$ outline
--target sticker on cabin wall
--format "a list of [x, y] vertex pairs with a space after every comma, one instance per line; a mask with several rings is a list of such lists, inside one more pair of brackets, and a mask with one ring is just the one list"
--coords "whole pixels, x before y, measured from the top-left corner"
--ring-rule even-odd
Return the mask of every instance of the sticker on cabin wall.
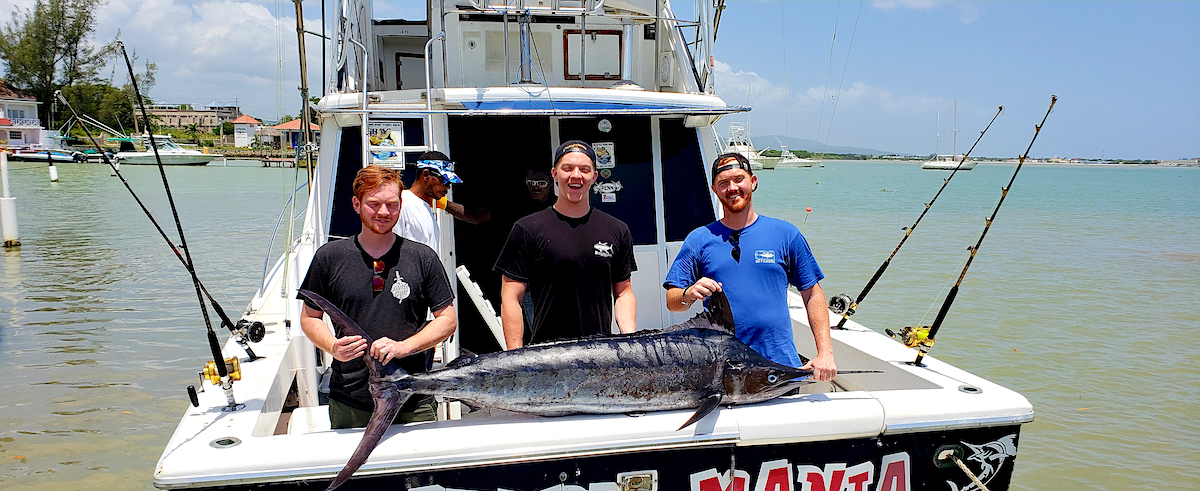
[[604, 182], [598, 182], [594, 184], [592, 189], [594, 194], [601, 194], [601, 202], [606, 203], [615, 203], [617, 200], [617, 193], [623, 189], [623, 187], [620, 181], [608, 181]]
[[404, 146], [403, 133], [403, 123], [398, 121], [391, 122], [368, 122], [368, 136], [371, 148], [371, 163], [404, 167], [404, 152], [387, 150], [391, 147], [398, 148]]
[[599, 142], [591, 144], [597, 156], [596, 169], [611, 169], [615, 167], [614, 142]]

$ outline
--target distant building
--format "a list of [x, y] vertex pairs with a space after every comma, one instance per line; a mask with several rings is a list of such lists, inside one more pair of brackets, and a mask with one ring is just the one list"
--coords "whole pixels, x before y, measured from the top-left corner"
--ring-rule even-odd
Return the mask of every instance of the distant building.
[[242, 115], [232, 121], [234, 128], [234, 143], [235, 147], [243, 148], [251, 146], [254, 141], [255, 135], [259, 130], [262, 123], [249, 115]]
[[213, 101], [207, 105], [199, 106], [188, 104], [154, 104], [148, 107], [148, 112], [159, 118], [160, 127], [183, 128], [191, 124], [196, 124], [201, 130], [210, 131], [222, 123], [232, 121], [241, 116], [240, 108], [236, 105], [223, 104], [217, 101]]
[[[272, 127], [273, 129], [282, 131], [281, 148], [294, 148], [300, 145], [301, 138], [300, 131], [302, 123], [300, 119], [294, 119]], [[319, 143], [320, 132], [320, 128], [317, 124], [310, 123], [310, 129], [313, 133], [313, 143]]]
[[21, 149], [43, 145], [43, 131], [42, 124], [38, 116], [38, 108], [40, 104], [35, 97], [12, 86], [0, 78], [0, 146], [15, 149]]

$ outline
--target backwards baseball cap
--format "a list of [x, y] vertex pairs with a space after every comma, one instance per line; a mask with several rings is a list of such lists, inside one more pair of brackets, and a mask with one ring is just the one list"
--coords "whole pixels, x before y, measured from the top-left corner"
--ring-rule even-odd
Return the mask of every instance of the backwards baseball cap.
[[736, 169], [743, 169], [753, 177], [753, 173], [750, 162], [744, 155], [737, 153], [726, 153], [717, 157], [712, 164], [712, 180], [715, 183], [718, 174], [727, 170]]
[[428, 169], [441, 176], [446, 182], [454, 184], [463, 182], [454, 171], [456, 164], [443, 153], [438, 151], [429, 151], [420, 155], [416, 164], [418, 169]]
[[562, 157], [569, 153], [583, 153], [589, 157], [594, 165], [597, 160], [597, 156], [593, 148], [587, 143], [580, 140], [570, 140], [560, 145], [555, 152], [553, 163], [555, 166], [560, 161]]

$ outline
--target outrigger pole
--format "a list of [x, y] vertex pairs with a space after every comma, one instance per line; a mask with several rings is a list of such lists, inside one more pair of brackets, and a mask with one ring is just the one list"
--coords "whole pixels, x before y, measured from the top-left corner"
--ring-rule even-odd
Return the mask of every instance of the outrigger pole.
[[[177, 211], [154, 136], [153, 131], [149, 131], [150, 146], [153, 151], [180, 239], [179, 249], [183, 251], [182, 256], [172, 243], [172, 249], [181, 260], [191, 276], [207, 331], [208, 342], [220, 384], [225, 393], [228, 403], [225, 409], [231, 411], [241, 409], [245, 405], [238, 404], [234, 398], [232, 389], [233, 381], [222, 355], [220, 344], [212, 327], [210, 318], [204, 302], [204, 290], [194, 268], [194, 263], [190, 255]], [[148, 131], [151, 124], [136, 80], [132, 64], [123, 44], [118, 41], [117, 45], [121, 52], [128, 70], [130, 81], [134, 90], [136, 101]], [[170, 240], [159, 226], [159, 231], [170, 243]], [[105, 155], [105, 162], [109, 161]]]
[[829, 302], [831, 310], [843, 316], [833, 329], [842, 329], [848, 318], [855, 313], [859, 303], [862, 302], [888, 267], [891, 261], [940, 195], [987, 131], [1004, 109], [1002, 104], [995, 115], [959, 163], [943, 183], [935, 195], [925, 207], [912, 226], [905, 228], [905, 234], [890, 255], [881, 265], [857, 297], [851, 299], [847, 294], [842, 294], [831, 297]]
[[[72, 114], [80, 123], [79, 127], [83, 130], [101, 157], [104, 163], [109, 166], [122, 182], [161, 236], [183, 265], [188, 268], [189, 264], [182, 254], [168, 236], [151, 213], [133, 190], [131, 186], [111, 161], [85, 123], [92, 124], [99, 124], [93, 120], [89, 122], [82, 118], [93, 119], [84, 115], [78, 115], [61, 91], [56, 91], [56, 98], [65, 105]], [[202, 283], [200, 283], [201, 290], [210, 303], [214, 310], [222, 320], [223, 325], [230, 329], [239, 344], [246, 352], [251, 362], [259, 358], [250, 347], [247, 338], [251, 341], [257, 342], [261, 339], [259, 330], [251, 333], [242, 326], [235, 325], [230, 319], [224, 310]]]
[[970, 255], [956, 283], [948, 293], [935, 319], [934, 323], [930, 326], [928, 334], [917, 346], [918, 353], [912, 365], [921, 366], [923, 358], [934, 344], [936, 334], [942, 324], [945, 317], [957, 294], [963, 279], [1006, 196], [1028, 156], [1029, 152], [1048, 116], [1052, 110], [1057, 99], [1057, 95], [1052, 95], [1049, 107], [1041, 123], [1035, 126], [1035, 133], [1025, 153], [1021, 156], [1009, 182], [1002, 190], [1001, 196], [992, 213], [985, 221], [985, 226], [976, 243], [969, 248]]

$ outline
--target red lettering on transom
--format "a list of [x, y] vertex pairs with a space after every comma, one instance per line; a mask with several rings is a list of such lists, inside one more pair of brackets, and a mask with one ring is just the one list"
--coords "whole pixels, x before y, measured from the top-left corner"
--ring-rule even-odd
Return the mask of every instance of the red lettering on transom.
[[909, 471], [910, 467], [909, 456], [905, 451], [883, 456], [881, 463], [882, 475], [878, 489], [878, 491], [910, 491], [909, 482]]

